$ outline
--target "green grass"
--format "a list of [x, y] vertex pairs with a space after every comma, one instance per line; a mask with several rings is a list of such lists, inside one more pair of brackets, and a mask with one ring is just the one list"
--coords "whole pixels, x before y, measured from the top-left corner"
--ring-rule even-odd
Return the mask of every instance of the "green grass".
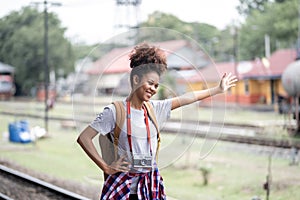
[[[268, 155], [264, 154], [259, 154], [243, 151], [234, 151], [232, 143], [218, 142], [211, 152], [204, 159], [200, 159], [199, 150], [204, 141], [198, 138], [190, 149], [188, 160], [186, 154], [170, 167], [162, 170], [162, 174], [164, 175], [168, 192], [173, 196], [179, 199], [240, 199], [250, 199], [254, 196], [265, 197], [265, 192], [262, 188], [266, 178], [268, 163]], [[299, 166], [288, 166], [289, 160], [282, 158], [272, 158], [272, 174], [273, 184], [271, 190], [272, 199], [300, 199], [300, 192], [295, 189], [300, 186], [300, 177]], [[210, 173], [208, 186], [203, 186], [203, 178], [201, 174], [200, 167], [208, 168]]]
[[[86, 180], [86, 176], [97, 175], [98, 173], [100, 178], [100, 172], [90, 160], [89, 161], [76, 142], [76, 139], [78, 135], [75, 130], [61, 129], [59, 122], [49, 122], [49, 130], [50, 136], [46, 138], [41, 139], [34, 143], [25, 144], [9, 143], [3, 139], [1, 141], [1, 145], [0, 149], [1, 153], [0, 157], [14, 161], [21, 165], [35, 170], [39, 172], [46, 173], [52, 176], [75, 180], [80, 182]], [[43, 121], [32, 120], [28, 120], [31, 126], [35, 126], [38, 125], [42, 127]], [[1, 129], [3, 129], [6, 119], [3, 123], [1, 121]]]
[[[171, 161], [162, 168], [161, 172], [164, 178], [167, 194], [178, 199], [233, 200], [250, 199], [254, 196], [260, 196], [263, 200], [265, 197], [265, 192], [262, 187], [267, 175], [268, 159], [268, 154], [255, 151], [255, 148], [250, 151], [236, 144], [218, 141], [211, 142], [202, 139], [186, 138], [176, 135], [162, 134], [162, 147], [160, 156], [161, 164], [165, 160]], [[72, 129], [63, 129], [59, 121], [49, 121], [49, 128], [50, 137], [38, 140], [36, 143], [24, 144], [19, 144], [11, 143], [5, 140], [4, 133], [8, 131], [8, 123], [16, 120], [22, 119], [20, 117], [0, 115], [0, 131], [1, 135], [0, 140], [0, 158], [10, 160], [25, 167], [54, 177], [81, 182], [90, 185], [102, 186], [102, 173], [90, 159], [86, 155], [76, 142], [80, 130]], [[288, 158], [273, 157], [272, 162], [272, 179], [271, 194], [270, 199], [275, 200], [279, 200], [300, 199], [300, 175], [299, 166], [288, 166], [289, 162]], [[271, 112], [257, 114], [256, 112], [237, 110], [226, 110], [225, 119], [239, 123], [246, 122], [252, 123], [256, 121], [261, 121], [280, 120], [281, 116]], [[173, 112], [173, 117], [187, 116], [185, 119], [194, 117], [186, 112], [199, 112], [199, 119], [209, 121], [212, 119], [210, 109], [187, 107], [183, 114], [180, 110]], [[70, 105], [66, 104], [57, 105], [51, 112], [51, 115], [69, 115], [72, 110]], [[210, 171], [208, 185], [204, 187], [200, 167], [204, 167]], [[31, 127], [38, 125], [43, 127], [43, 120], [35, 119], [28, 119], [29, 123]], [[222, 118], [225, 112], [216, 110], [215, 112]], [[29, 110], [34, 106], [28, 106], [28, 111], [33, 112]], [[6, 109], [0, 106], [0, 110]], [[82, 110], [88, 109], [85, 106]], [[187, 151], [185, 147], [189, 147]]]

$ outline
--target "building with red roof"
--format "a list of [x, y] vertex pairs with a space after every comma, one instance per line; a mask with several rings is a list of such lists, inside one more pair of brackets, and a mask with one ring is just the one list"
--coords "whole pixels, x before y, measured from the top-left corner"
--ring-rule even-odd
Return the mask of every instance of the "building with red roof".
[[279, 96], [287, 96], [287, 95], [282, 85], [281, 76], [288, 65], [295, 61], [296, 57], [296, 50], [292, 49], [281, 49], [272, 54], [269, 59], [256, 59], [252, 61], [242, 61], [238, 63], [231, 62], [219, 63], [213, 63], [204, 68], [201, 69], [190, 78], [190, 85], [189, 90], [204, 89], [210, 86], [217, 84], [221, 76], [224, 72], [235, 74], [239, 80], [237, 84], [227, 95], [227, 102], [234, 102], [242, 104], [252, 104], [257, 103], [270, 104], [274, 104]]
[[[85, 71], [90, 77], [90, 82], [97, 87], [97, 90], [103, 93], [108, 93], [117, 92], [125, 95], [128, 94], [129, 90], [128, 76], [131, 69], [130, 66], [129, 54], [134, 47], [130, 46], [128, 47], [120, 48], [116, 48], [112, 50], [94, 62], [92, 67]], [[167, 57], [168, 69], [172, 69], [179, 70], [184, 69], [201, 68], [208, 65], [210, 63], [210, 59], [208, 57], [200, 48], [188, 41], [184, 40], [173, 40], [164, 42], [150, 43], [151, 45], [155, 45], [164, 50]], [[117, 88], [119, 90], [114, 90]]]

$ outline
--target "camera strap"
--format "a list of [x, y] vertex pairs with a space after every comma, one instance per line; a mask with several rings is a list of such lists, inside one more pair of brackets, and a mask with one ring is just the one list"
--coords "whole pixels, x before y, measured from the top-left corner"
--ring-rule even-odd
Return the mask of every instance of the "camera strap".
[[[130, 101], [126, 101], [127, 105], [127, 116], [126, 114], [127, 122], [127, 136], [130, 149], [130, 152], [133, 153], [132, 148], [132, 142], [131, 121], [131, 116]], [[143, 107], [142, 107], [144, 111], [145, 122], [147, 133], [147, 142], [149, 143], [150, 149], [150, 155], [152, 156], [151, 140], [149, 124], [148, 115], [147, 110], [143, 104]]]

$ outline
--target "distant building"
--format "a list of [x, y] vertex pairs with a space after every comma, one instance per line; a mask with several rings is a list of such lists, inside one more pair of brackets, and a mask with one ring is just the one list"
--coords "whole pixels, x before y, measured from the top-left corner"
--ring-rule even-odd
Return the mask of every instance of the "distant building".
[[251, 61], [242, 61], [238, 63], [230, 62], [212, 64], [200, 70], [190, 79], [189, 90], [203, 89], [217, 84], [220, 79], [221, 74], [225, 72], [231, 73], [237, 75], [238, 79], [237, 85], [228, 92], [225, 99], [229, 102], [235, 102], [239, 104], [264, 104], [271, 105], [277, 102], [278, 97], [286, 97], [287, 95], [282, 85], [281, 76], [283, 72], [289, 64], [295, 61], [296, 55], [296, 50], [290, 49], [283, 49], [275, 52], [271, 55], [269, 59], [258, 59]]
[[[229, 62], [214, 63], [209, 58], [202, 50], [193, 46], [190, 42], [183, 40], [174, 40], [152, 44], [163, 49], [167, 55], [168, 71], [169, 71], [167, 79], [172, 79], [172, 83], [174, 87], [170, 86], [174, 96], [185, 92], [204, 89], [218, 84], [221, 76], [224, 72], [235, 74], [239, 80], [236, 86], [226, 93], [226, 101], [241, 104], [262, 104], [271, 105], [276, 103], [279, 98], [288, 96], [281, 83], [281, 76], [283, 72], [289, 64], [295, 61], [296, 57], [296, 50], [292, 49], [282, 49], [275, 52], [271, 55], [269, 59], [257, 59], [249, 61], [241, 61], [237, 63]], [[99, 93], [106, 94], [127, 95], [130, 89], [128, 76], [131, 69], [130, 66], [129, 55], [134, 46], [122, 48], [115, 48], [96, 61], [84, 72], [89, 75], [89, 85], [94, 88]], [[220, 97], [220, 101], [224, 101], [224, 97]], [[213, 99], [218, 100], [217, 96]]]
[[0, 99], [8, 99], [14, 95], [16, 90], [14, 80], [14, 74], [15, 70], [14, 67], [11, 66], [7, 64], [0, 62]]
[[[128, 76], [131, 69], [130, 66], [129, 55], [134, 46], [122, 48], [115, 48], [99, 59], [95, 61], [93, 66], [84, 72], [90, 76], [90, 85], [94, 85], [98, 92], [106, 94], [111, 93], [115, 93], [119, 94], [124, 95], [128, 94], [130, 89], [129, 84]], [[168, 68], [171, 72], [171, 70], [187, 70], [197, 68], [201, 68], [207, 66], [210, 62], [209, 58], [198, 48], [194, 47], [190, 42], [183, 40], [174, 40], [170, 41], [155, 43], [151, 44], [157, 46], [165, 51], [167, 58]]]

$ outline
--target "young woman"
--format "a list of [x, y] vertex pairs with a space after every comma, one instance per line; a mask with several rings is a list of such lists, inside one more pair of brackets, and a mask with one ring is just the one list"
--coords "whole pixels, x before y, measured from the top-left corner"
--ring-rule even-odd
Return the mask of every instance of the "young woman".
[[226, 91], [235, 85], [236, 77], [230, 74], [224, 74], [221, 79], [219, 85], [209, 89], [187, 93], [178, 97], [162, 100], [151, 100], [151, 97], [156, 94], [159, 84], [160, 77], [167, 69], [166, 57], [163, 51], [157, 47], [151, 46], [147, 43], [142, 43], [134, 48], [130, 55], [130, 66], [132, 69], [130, 76], [131, 91], [127, 98], [123, 101], [123, 105], [126, 111], [127, 116], [119, 137], [118, 150], [118, 154], [119, 158], [110, 165], [106, 163], [98, 153], [92, 141], [93, 138], [99, 133], [103, 135], [111, 134], [115, 127], [116, 117], [116, 109], [112, 104], [105, 107], [102, 113], [100, 113], [94, 121], [82, 131], [77, 140], [83, 149], [87, 154], [103, 172], [109, 175], [105, 182], [100, 199], [120, 199], [129, 200], [140, 199], [147, 200], [166, 199], [162, 178], [159, 172], [156, 161], [156, 154], [158, 143], [158, 132], [153, 122], [149, 117], [144, 105], [145, 102], [150, 102], [153, 108], [159, 128], [170, 116], [171, 110]]

